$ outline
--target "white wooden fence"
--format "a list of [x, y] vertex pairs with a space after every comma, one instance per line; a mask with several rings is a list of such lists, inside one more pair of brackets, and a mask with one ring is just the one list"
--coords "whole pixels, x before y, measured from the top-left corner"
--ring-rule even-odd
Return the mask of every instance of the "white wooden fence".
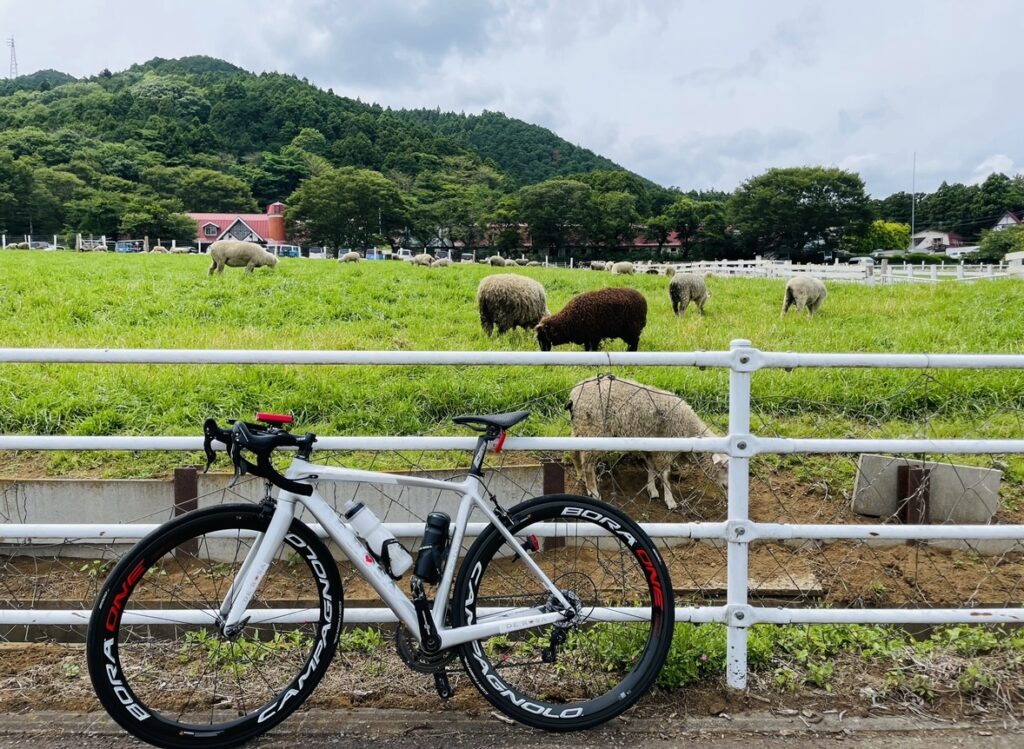
[[[1024, 370], [1024, 355], [978, 355], [781, 353], [761, 352], [745, 340], [734, 340], [729, 351], [679, 353], [657, 352], [634, 353], [311, 351], [48, 349], [0, 349], [0, 363], [274, 364], [331, 365], [677, 366], [729, 368], [729, 434], [714, 438], [516, 438], [507, 440], [505, 450], [585, 450], [723, 452], [729, 455], [727, 521], [656, 524], [649, 531], [659, 537], [721, 539], [727, 544], [727, 592], [725, 606], [679, 606], [676, 611], [678, 621], [723, 623], [728, 626], [728, 684], [735, 688], [745, 688], [747, 672], [747, 632], [753, 624], [860, 623], [868, 624], [951, 623], [1023, 623], [1024, 609], [1020, 605], [1001, 608], [884, 608], [772, 607], [751, 605], [749, 593], [749, 544], [764, 540], [997, 539], [1024, 542], [1024, 525], [872, 525], [760, 523], [749, 519], [750, 459], [761, 454], [882, 452], [887, 453], [1024, 453], [1024, 439], [817, 439], [761, 437], [751, 433], [751, 379], [760, 369], [805, 367]], [[0, 435], [0, 450], [199, 450], [201, 437], [89, 437]], [[0, 543], [102, 536], [107, 539], [139, 537], [146, 530], [128, 525], [83, 526], [79, 524], [28, 525], [0, 523]], [[327, 437], [318, 440], [318, 449], [472, 449], [474, 438], [428, 437], [383, 438]], [[89, 612], [78, 610], [0, 609], [0, 624], [85, 624]], [[386, 609], [363, 609], [363, 620], [393, 621]]]

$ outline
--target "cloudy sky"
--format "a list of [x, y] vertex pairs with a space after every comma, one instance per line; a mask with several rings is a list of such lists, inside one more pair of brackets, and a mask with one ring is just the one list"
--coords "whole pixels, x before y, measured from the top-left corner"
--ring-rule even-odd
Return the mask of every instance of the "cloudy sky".
[[251, 70], [289, 72], [335, 92], [395, 107], [426, 107], [469, 112], [496, 110], [542, 125], [659, 183], [687, 188], [731, 188], [771, 166], [825, 164], [858, 170], [875, 196], [910, 188], [912, 153], [917, 152], [917, 189], [932, 190], [942, 181], [979, 181], [992, 171], [1024, 172], [1024, 56], [1020, 50], [1024, 8], [1014, 0], [862, 0], [852, 3], [793, 0], [694, 0], [204, 0], [78, 0], [0, 0], [0, 36], [15, 36], [21, 73], [53, 67], [81, 77], [108, 68], [115, 71], [155, 56], [214, 55]]

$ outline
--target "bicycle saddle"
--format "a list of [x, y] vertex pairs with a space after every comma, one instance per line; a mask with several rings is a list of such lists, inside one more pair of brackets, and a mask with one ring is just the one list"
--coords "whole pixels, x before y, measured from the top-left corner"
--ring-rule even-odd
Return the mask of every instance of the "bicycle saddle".
[[454, 417], [452, 422], [469, 427], [477, 431], [503, 431], [519, 423], [529, 417], [530, 413], [526, 411], [518, 411], [514, 412], [486, 415], [467, 415]]

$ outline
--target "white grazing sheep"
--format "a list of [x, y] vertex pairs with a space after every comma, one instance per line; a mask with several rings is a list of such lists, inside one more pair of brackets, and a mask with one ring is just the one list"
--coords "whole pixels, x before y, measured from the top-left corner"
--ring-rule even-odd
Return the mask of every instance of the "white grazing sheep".
[[426, 253], [421, 253], [416, 255], [412, 259], [412, 264], [417, 265], [428, 267], [430, 266], [434, 258], [430, 254]]
[[[525, 258], [521, 258], [513, 261], [517, 266], [527, 266], [529, 261]], [[509, 261], [506, 261], [506, 265], [510, 265]]]
[[485, 262], [492, 266], [497, 267], [503, 267], [507, 264], [506, 260], [499, 255], [495, 255], [488, 258]]
[[246, 272], [252, 273], [254, 268], [262, 266], [275, 267], [278, 261], [276, 255], [267, 251], [259, 245], [254, 243], [235, 240], [219, 240], [210, 245], [209, 252], [213, 262], [207, 274], [212, 275], [215, 271], [221, 275], [225, 266], [234, 267], [245, 267]]
[[485, 333], [490, 336], [495, 326], [499, 335], [516, 327], [531, 329], [535, 326], [548, 314], [544, 287], [538, 282], [528, 277], [512, 274], [498, 274], [488, 276], [481, 280], [476, 293], [481, 324]]
[[541, 263], [538, 261], [529, 261], [527, 264], [528, 267], [540, 267]]
[[358, 262], [361, 260], [361, 256], [358, 252], [354, 251], [349, 251], [338, 258], [339, 262]]
[[826, 287], [822, 281], [810, 276], [802, 275], [791, 278], [786, 284], [784, 302], [781, 315], [784, 316], [790, 307], [795, 304], [797, 313], [806, 307], [809, 316], [813, 316], [817, 312], [827, 295]]
[[[704, 423], [685, 400], [672, 393], [611, 375], [604, 375], [579, 382], [572, 390], [566, 407], [571, 413], [572, 437], [714, 437], [718, 436]], [[677, 506], [670, 489], [670, 472], [680, 453], [653, 452], [643, 454], [648, 472], [647, 490], [652, 500], [658, 496], [656, 479], [660, 478], [665, 503], [670, 510]], [[599, 500], [596, 466], [598, 454], [591, 452], [572, 453], [573, 464], [585, 484], [588, 494]], [[728, 456], [724, 454], [692, 453], [691, 457], [723, 488], [727, 488], [728, 472]]]
[[432, 261], [430, 265], [432, 267], [447, 267], [452, 265], [452, 260], [449, 258], [439, 258]]
[[633, 263], [626, 261], [619, 261], [611, 265], [611, 272], [616, 275], [632, 275], [636, 272]]
[[707, 290], [704, 278], [699, 275], [686, 273], [675, 273], [669, 285], [669, 293], [674, 313], [678, 316], [684, 314], [691, 301], [695, 304], [700, 315], [703, 316], [703, 308], [711, 293]]
[[600, 271], [604, 271], [606, 267], [606, 263], [603, 261], [591, 261], [590, 266], [590, 270]]

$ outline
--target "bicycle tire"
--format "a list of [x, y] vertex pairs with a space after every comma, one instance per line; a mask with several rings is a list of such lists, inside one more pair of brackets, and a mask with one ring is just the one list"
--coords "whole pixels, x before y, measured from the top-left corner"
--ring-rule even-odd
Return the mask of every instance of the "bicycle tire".
[[[310, 528], [294, 519], [279, 552], [262, 578], [249, 609], [252, 619], [236, 637], [223, 638], [213, 618], [256, 534], [266, 530], [270, 517], [252, 504], [231, 504], [196, 510], [161, 526], [137, 543], [111, 572], [98, 594], [87, 632], [87, 662], [94, 690], [110, 716], [132, 735], [153, 745], [175, 749], [208, 749], [235, 746], [271, 729], [298, 708], [314, 689], [330, 663], [337, 645], [343, 610], [341, 577], [328, 549]], [[260, 617], [260, 608], [302, 610], [309, 621], [292, 623], [285, 617]]]
[[[563, 546], [546, 539], [531, 556], [561, 591], [576, 595], [580, 613], [574, 622], [561, 625], [566, 636], [553, 662], [544, 662], [544, 648], [552, 645], [553, 625], [470, 642], [459, 647], [462, 663], [477, 688], [496, 709], [529, 726], [554, 731], [582, 730], [602, 724], [626, 710], [653, 686], [671, 645], [674, 622], [674, 599], [668, 571], [655, 545], [643, 530], [621, 510], [589, 498], [570, 495], [545, 495], [510, 508], [511, 532], [520, 539], [542, 530], [545, 523], [565, 522], [570, 533]], [[525, 549], [511, 549], [495, 527], [488, 527], [470, 548], [457, 576], [451, 617], [456, 628], [548, 602], [553, 599], [519, 557]], [[597, 622], [610, 607], [619, 609], [623, 621]], [[633, 608], [650, 609], [649, 621]], [[624, 590], [614, 590], [617, 579]]]

